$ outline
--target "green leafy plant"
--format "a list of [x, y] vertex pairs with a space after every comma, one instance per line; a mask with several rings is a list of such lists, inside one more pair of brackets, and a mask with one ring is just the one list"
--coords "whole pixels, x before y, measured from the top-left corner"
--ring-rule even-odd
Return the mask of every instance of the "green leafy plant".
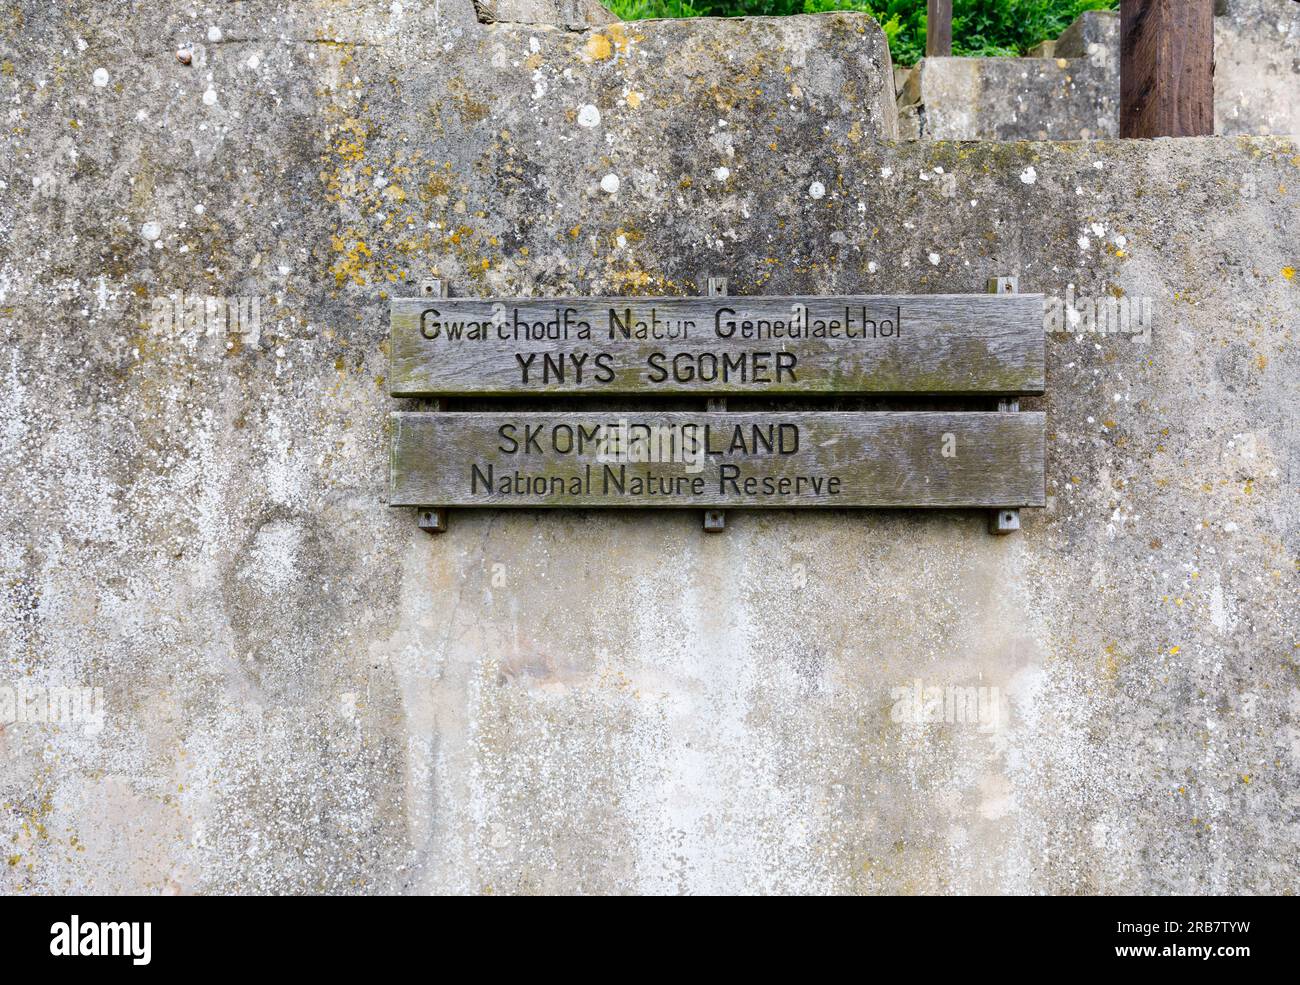
[[602, 0], [605, 6], [623, 21], [663, 18], [682, 18], [707, 16], [705, 12], [682, 0]]
[[[910, 65], [925, 55], [926, 0], [690, 0], [603, 0], [608, 8], [623, 20], [703, 16], [770, 16], [848, 10], [866, 13], [878, 21], [887, 37], [895, 64]], [[953, 54], [968, 56], [1022, 55], [1040, 41], [1057, 37], [1082, 11], [1116, 9], [1120, 0], [953, 0]]]

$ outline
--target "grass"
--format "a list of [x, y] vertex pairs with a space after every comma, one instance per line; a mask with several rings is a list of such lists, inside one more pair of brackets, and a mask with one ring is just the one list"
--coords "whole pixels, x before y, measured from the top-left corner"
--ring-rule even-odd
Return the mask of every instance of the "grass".
[[[849, 10], [870, 14], [879, 22], [886, 35], [895, 64], [911, 65], [924, 55], [926, 10], [926, 0], [601, 0], [607, 7], [623, 20], [690, 17], [769, 16]], [[1021, 55], [1038, 42], [1057, 37], [1083, 10], [1116, 9], [1120, 0], [953, 0], [953, 54], [975, 56]]]

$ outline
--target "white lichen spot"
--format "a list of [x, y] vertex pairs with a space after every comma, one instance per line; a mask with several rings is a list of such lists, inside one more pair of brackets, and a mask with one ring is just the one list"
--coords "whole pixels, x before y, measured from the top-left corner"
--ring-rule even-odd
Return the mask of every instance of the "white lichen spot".
[[162, 228], [160, 223], [156, 221], [148, 221], [141, 226], [141, 234], [143, 238], [150, 242], [154, 242], [160, 238], [162, 234]]
[[1216, 574], [1211, 590], [1209, 604], [1211, 622], [1217, 631], [1222, 632], [1228, 628], [1229, 620], [1225, 597], [1220, 578]]
[[929, 262], [935, 266], [939, 265], [941, 258], [939, 253], [935, 252], [928, 253]]
[[881, 167], [880, 171], [881, 177], [885, 179], [891, 178], [894, 172], [893, 167]]
[[1029, 166], [1026, 170], [1020, 173], [1019, 177], [1022, 182], [1027, 185], [1032, 185], [1036, 183], [1037, 179], [1037, 175], [1036, 170], [1033, 166]]
[[821, 199], [825, 194], [825, 187], [820, 181], [813, 181], [808, 188], [808, 193], [812, 199]]
[[1085, 236], [1080, 236], [1077, 241], [1079, 248], [1086, 251], [1090, 248], [1091, 244], [1089, 237]]
[[217, 43], [221, 41], [223, 36], [223, 32], [219, 26], [213, 25], [208, 28], [207, 33], [207, 38], [210, 43]]
[[867, 268], [868, 272], [873, 274], [877, 272], [879, 268], [877, 262], [873, 261], [868, 261]]
[[714, 169], [713, 175], [716, 180], [720, 182], [725, 182], [730, 176], [730, 169], [724, 166]]
[[202, 99], [205, 106], [212, 106], [216, 104], [218, 100], [217, 92], [212, 88], [208, 88], [204, 93]]
[[593, 128], [599, 125], [601, 121], [601, 115], [597, 107], [590, 104], [586, 104], [581, 107], [578, 113], [577, 121], [580, 126], [587, 128]]
[[618, 192], [620, 185], [620, 180], [616, 174], [609, 173], [602, 178], [600, 184], [601, 189], [605, 192], [612, 195]]
[[92, 82], [95, 87], [102, 88], [106, 87], [109, 83], [110, 79], [108, 71], [105, 68], [101, 67], [95, 69], [92, 76]]
[[260, 59], [257, 54], [253, 54], [248, 59], [246, 63], [249, 69], [256, 70], [260, 64]]

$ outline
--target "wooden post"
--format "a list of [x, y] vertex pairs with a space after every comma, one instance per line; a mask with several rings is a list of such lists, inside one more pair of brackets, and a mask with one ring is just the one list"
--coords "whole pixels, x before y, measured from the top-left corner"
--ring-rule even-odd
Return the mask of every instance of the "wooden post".
[[[998, 535], [1005, 535], [1020, 529], [1020, 515], [1018, 509], [999, 509], [989, 515], [989, 532]], [[1013, 276], [991, 278], [988, 282], [988, 292], [994, 294], [1013, 294], [1018, 292], [1018, 278]], [[1019, 413], [1019, 398], [999, 398], [996, 409], [1001, 413]]]
[[947, 57], [952, 55], [952, 0], [928, 0], [926, 28], [926, 57]]
[[[724, 510], [706, 510], [704, 514], [703, 529], [707, 532], [719, 532], [725, 529], [726, 523], [726, 515]], [[728, 293], [728, 281], [726, 277], [708, 276], [707, 281], [707, 297], [725, 297]], [[725, 411], [727, 407], [726, 397], [721, 398], [711, 398], [706, 400], [706, 409], [711, 412], [718, 411]]]
[[1121, 0], [1121, 89], [1120, 136], [1126, 138], [1199, 136], [1214, 134], [1214, 0]]
[[[419, 528], [431, 533], [440, 533], [447, 531], [448, 519], [448, 511], [445, 507], [431, 506], [421, 506], [417, 512]], [[448, 287], [441, 278], [432, 278], [421, 281], [420, 288], [421, 297], [448, 297]], [[421, 402], [420, 410], [438, 412], [446, 409], [445, 401], [438, 399], [429, 399]]]

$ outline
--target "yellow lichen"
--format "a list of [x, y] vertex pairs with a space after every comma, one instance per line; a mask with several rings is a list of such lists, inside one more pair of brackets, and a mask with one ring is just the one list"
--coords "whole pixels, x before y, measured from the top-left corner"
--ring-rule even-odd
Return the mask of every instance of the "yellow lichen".
[[[358, 285], [367, 284], [366, 272], [373, 267], [371, 250], [364, 241], [358, 238], [353, 238], [351, 247], [346, 236], [332, 235], [331, 239], [333, 250], [344, 255], [331, 266], [330, 271], [334, 276], [337, 285], [341, 286], [349, 280]], [[349, 236], [355, 236], [350, 229]]]
[[613, 52], [613, 48], [609, 40], [605, 35], [597, 33], [592, 35], [587, 41], [583, 49], [584, 61], [601, 61], [609, 58]]

